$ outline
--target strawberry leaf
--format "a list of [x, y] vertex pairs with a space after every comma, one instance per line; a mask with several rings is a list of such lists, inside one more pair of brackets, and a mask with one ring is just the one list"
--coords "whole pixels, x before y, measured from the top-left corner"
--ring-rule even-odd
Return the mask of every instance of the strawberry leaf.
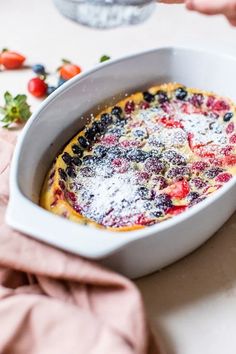
[[101, 63], [106, 61], [110, 59], [111, 59], [110, 56], [107, 55], [103, 55], [103, 57], [102, 55], [99, 61]]
[[62, 63], [65, 64], [72, 64], [70, 63], [72, 62], [67, 59], [62, 59]]
[[14, 97], [8, 92], [5, 92], [4, 96], [5, 102], [5, 103], [4, 107], [0, 107], [0, 114], [2, 117], [0, 120], [3, 123], [7, 123], [2, 127], [7, 128], [13, 123], [22, 123], [27, 121], [31, 115], [30, 108], [30, 107], [27, 102], [27, 97], [26, 95], [22, 95], [20, 94]]

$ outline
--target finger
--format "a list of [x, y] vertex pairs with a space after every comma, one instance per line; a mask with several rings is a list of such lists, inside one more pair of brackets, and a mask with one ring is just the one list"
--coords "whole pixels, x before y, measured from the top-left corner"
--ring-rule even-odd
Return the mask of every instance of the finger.
[[235, 0], [216, 0], [212, 1], [206, 0], [187, 0], [186, 2], [186, 6], [189, 10], [196, 11], [208, 15], [224, 14], [224, 15], [233, 17], [236, 13], [236, 4]]
[[160, 1], [157, 0], [158, 2], [168, 4], [178, 4], [186, 2], [183, 0], [158, 0]]
[[236, 27], [236, 18], [232, 19], [233, 18], [227, 18], [229, 22], [232, 26]]

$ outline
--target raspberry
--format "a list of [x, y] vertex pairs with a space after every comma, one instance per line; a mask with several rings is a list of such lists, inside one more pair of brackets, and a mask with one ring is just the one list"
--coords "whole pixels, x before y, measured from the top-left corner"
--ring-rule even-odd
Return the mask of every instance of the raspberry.
[[204, 100], [204, 98], [202, 94], [192, 94], [194, 95], [190, 98], [190, 102], [194, 105], [193, 106], [198, 108], [199, 106], [200, 108]]
[[142, 109], [146, 109], [150, 107], [150, 104], [148, 102], [142, 101], [140, 104], [140, 108]]
[[207, 186], [207, 183], [200, 178], [195, 178], [193, 179], [192, 179], [191, 183], [195, 188], [200, 189], [201, 189]]
[[219, 174], [216, 178], [217, 183], [218, 182], [222, 182], [223, 183], [227, 182], [233, 177], [232, 174], [228, 173], [223, 173]]
[[113, 135], [106, 135], [108, 136], [104, 136], [101, 140], [102, 143], [106, 145], [113, 146], [111, 145], [116, 145], [118, 143], [118, 139], [117, 136]]
[[130, 101], [126, 102], [124, 110], [125, 110], [125, 113], [129, 115], [130, 114], [135, 110], [135, 103], [133, 101]]
[[77, 200], [76, 195], [72, 192], [66, 191], [65, 194], [66, 199], [68, 199], [72, 201], [73, 202], [75, 202]]
[[198, 171], [204, 171], [208, 166], [209, 168], [209, 164], [203, 161], [197, 161], [192, 164], [192, 169]]
[[181, 167], [177, 166], [172, 168], [168, 171], [168, 172], [166, 177], [170, 179], [186, 176], [189, 176], [190, 175], [190, 171], [188, 167], [182, 166]]
[[236, 155], [229, 155], [225, 157], [224, 160], [224, 164], [227, 166], [235, 166], [236, 164]]
[[137, 172], [135, 175], [137, 182], [142, 183], [148, 180], [149, 180], [150, 176], [149, 173], [148, 173], [144, 171], [139, 171], [141, 172]]
[[209, 96], [207, 101], [206, 105], [208, 108], [212, 108], [215, 101], [215, 97], [213, 96]]
[[127, 160], [123, 158], [115, 158], [112, 162], [112, 164], [116, 172], [121, 173], [123, 173], [127, 171], [129, 167], [129, 164]]
[[231, 122], [227, 125], [226, 129], [226, 133], [228, 134], [231, 134], [234, 130], [234, 124], [235, 123]]
[[229, 106], [224, 100], [217, 100], [213, 105], [212, 109], [218, 111], [222, 111], [229, 110], [230, 107]]
[[165, 127], [170, 128], [183, 128], [183, 126], [181, 122], [173, 119], [174, 118], [168, 117], [164, 117], [160, 119], [159, 122], [163, 124]]
[[164, 194], [160, 194], [156, 197], [155, 201], [155, 205], [157, 209], [165, 211], [171, 207], [172, 207], [172, 203], [171, 199], [169, 195], [162, 193]]
[[234, 134], [230, 137], [229, 142], [232, 144], [236, 144], [236, 134]]
[[190, 189], [189, 186], [188, 182], [186, 180], [182, 180], [175, 183], [174, 183], [168, 187], [167, 187], [166, 191], [170, 197], [180, 199], [185, 198], [188, 194]]
[[233, 149], [233, 147], [231, 146], [227, 146], [223, 147], [220, 151], [220, 153], [226, 156], [229, 156]]
[[167, 209], [167, 214], [173, 215], [177, 215], [183, 212], [187, 209], [187, 206], [175, 206], [171, 207], [168, 211]]
[[164, 168], [164, 163], [160, 160], [159, 159], [154, 157], [151, 157], [147, 159], [144, 165], [145, 169], [149, 172], [157, 173], [161, 172]]

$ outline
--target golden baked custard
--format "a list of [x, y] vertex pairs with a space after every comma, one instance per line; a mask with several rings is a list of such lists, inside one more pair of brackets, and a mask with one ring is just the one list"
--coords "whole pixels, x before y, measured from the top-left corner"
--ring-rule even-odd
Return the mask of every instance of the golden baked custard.
[[235, 105], [229, 100], [210, 93], [170, 83], [148, 89], [148, 91], [134, 94], [102, 112], [72, 139], [56, 159], [45, 181], [41, 195], [40, 204], [45, 209], [74, 221], [118, 231], [127, 231], [152, 225], [163, 221], [185, 211], [205, 199], [231, 179], [236, 173], [236, 150]]

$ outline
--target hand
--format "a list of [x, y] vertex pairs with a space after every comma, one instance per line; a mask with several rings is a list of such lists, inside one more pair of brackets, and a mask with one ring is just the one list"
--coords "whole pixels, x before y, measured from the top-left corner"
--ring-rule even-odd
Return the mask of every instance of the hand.
[[185, 3], [186, 6], [188, 10], [200, 12], [200, 13], [208, 15], [213, 15], [222, 14], [226, 16], [231, 25], [236, 26], [236, 0], [181, 0], [158, 0], [161, 2], [169, 4]]
[[225, 15], [228, 20], [231, 24], [231, 25], [236, 26], [236, 0], [186, 0], [186, 6], [189, 10], [193, 11], [197, 11], [204, 14], [208, 15], [212, 15], [221, 14]]

